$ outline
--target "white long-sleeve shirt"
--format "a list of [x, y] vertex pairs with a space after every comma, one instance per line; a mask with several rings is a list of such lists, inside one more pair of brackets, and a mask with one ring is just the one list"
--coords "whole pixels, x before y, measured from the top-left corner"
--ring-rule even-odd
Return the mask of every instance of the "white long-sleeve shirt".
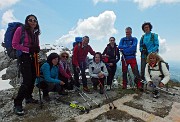
[[[100, 78], [98, 77], [98, 73], [100, 73], [100, 72], [104, 74], [106, 76], [108, 76], [108, 72], [106, 67], [104, 63], [102, 62], [98, 63], [92, 62], [89, 66], [89, 75], [94, 78]], [[101, 67], [103, 67], [103, 71], [101, 71]], [[92, 69], [92, 67], [93, 67], [93, 68]]]
[[[148, 62], [146, 65], [145, 72], [145, 78], [147, 82], [152, 81], [156, 81], [157, 82], [158, 81], [163, 83], [164, 85], [167, 84], [170, 79], [170, 75], [165, 63], [161, 62], [162, 69], [163, 75], [164, 73], [164, 78], [163, 79], [159, 76], [162, 75], [159, 69], [159, 65], [160, 64], [156, 63], [155, 67], [151, 67]], [[148, 66], [150, 69], [150, 74], [148, 68]]]

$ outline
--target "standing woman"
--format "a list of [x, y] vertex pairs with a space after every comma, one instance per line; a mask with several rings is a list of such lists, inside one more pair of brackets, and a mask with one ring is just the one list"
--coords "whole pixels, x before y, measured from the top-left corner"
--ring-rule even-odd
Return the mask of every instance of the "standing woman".
[[[14, 100], [14, 110], [15, 114], [20, 115], [24, 115], [24, 111], [22, 106], [22, 102], [24, 99], [25, 97], [26, 103], [26, 104], [33, 103], [38, 103], [38, 100], [33, 99], [32, 96], [33, 89], [36, 76], [35, 65], [35, 61], [33, 55], [35, 53], [39, 53], [40, 49], [39, 44], [39, 40], [40, 30], [37, 18], [36, 16], [31, 14], [32, 15], [28, 15], [25, 20], [24, 30], [20, 27], [17, 28], [14, 34], [12, 42], [12, 47], [17, 50], [22, 52], [22, 53], [19, 58], [20, 70], [22, 74], [23, 80], [23, 81], [20, 87], [17, 95], [15, 99]], [[25, 35], [23, 44], [20, 44], [20, 40], [22, 31], [25, 31]]]
[[108, 74], [107, 81], [107, 90], [110, 90], [111, 89], [112, 81], [113, 81], [117, 66], [116, 64], [120, 59], [119, 48], [118, 50], [117, 46], [115, 42], [115, 38], [114, 37], [110, 37], [109, 39], [109, 43], [105, 49], [103, 53], [103, 55], [104, 55], [109, 58], [108, 59], [107, 63], [106, 63], [109, 75]]

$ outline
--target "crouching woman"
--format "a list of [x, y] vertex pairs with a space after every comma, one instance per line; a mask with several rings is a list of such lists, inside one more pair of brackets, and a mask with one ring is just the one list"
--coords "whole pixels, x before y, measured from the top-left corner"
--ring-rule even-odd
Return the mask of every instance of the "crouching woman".
[[108, 73], [107, 69], [105, 65], [102, 61], [102, 56], [100, 52], [96, 52], [94, 58], [93, 56], [93, 61], [89, 66], [89, 74], [91, 78], [91, 80], [93, 84], [93, 89], [96, 90], [97, 90], [97, 87], [99, 83], [100, 89], [100, 94], [103, 94], [104, 92], [104, 84], [105, 80], [108, 75]]
[[40, 78], [36, 80], [36, 86], [41, 88], [43, 92], [43, 99], [47, 101], [48, 101], [50, 100], [49, 96], [49, 92], [58, 92], [58, 94], [63, 95], [67, 95], [67, 94], [62, 87], [62, 86], [66, 84], [62, 81], [60, 81], [58, 77], [59, 73], [58, 67], [59, 59], [59, 55], [56, 53], [52, 53], [47, 57], [47, 61], [41, 66], [40, 71]]
[[160, 94], [159, 93], [158, 89], [160, 88], [158, 87], [164, 87], [164, 85], [166, 85], [170, 79], [170, 75], [165, 63], [164, 62], [162, 58], [156, 53], [150, 53], [147, 58], [147, 62], [145, 70], [145, 78], [147, 82], [147, 90], [148, 90], [153, 92], [153, 96], [154, 98], [158, 98]]
[[69, 57], [69, 53], [65, 51], [62, 51], [60, 54], [59, 69], [59, 76], [60, 80], [64, 81], [65, 85], [63, 87], [66, 89], [71, 90], [73, 89], [74, 81], [72, 77], [72, 75], [70, 71], [70, 65], [68, 61]]

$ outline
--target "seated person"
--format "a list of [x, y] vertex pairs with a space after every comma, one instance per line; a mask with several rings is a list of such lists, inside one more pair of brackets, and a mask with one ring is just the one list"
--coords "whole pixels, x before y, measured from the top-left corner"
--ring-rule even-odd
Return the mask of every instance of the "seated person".
[[91, 77], [91, 81], [93, 82], [93, 86], [94, 90], [97, 90], [97, 86], [99, 83], [100, 89], [100, 94], [103, 94], [104, 92], [104, 84], [105, 80], [108, 75], [108, 73], [107, 69], [105, 65], [102, 61], [102, 56], [100, 52], [96, 52], [94, 58], [93, 56], [93, 61], [89, 66], [89, 74]]
[[[167, 84], [170, 79], [170, 75], [165, 63], [164, 62], [162, 58], [156, 53], [150, 53], [147, 58], [147, 62], [145, 70], [145, 78], [147, 82], [147, 90], [152, 91], [153, 93], [153, 97], [158, 99], [159, 95], [158, 87], [162, 87], [166, 84]], [[162, 72], [160, 69], [161, 66]]]
[[[69, 54], [65, 51], [61, 52], [60, 54], [59, 69], [59, 79], [63, 81], [64, 81], [65, 85], [63, 86], [65, 89], [72, 90], [73, 88], [73, 83], [74, 85], [73, 80], [72, 75], [71, 75], [69, 63], [68, 64]], [[69, 81], [71, 82], [68, 82]]]
[[63, 95], [67, 95], [67, 91], [66, 93], [62, 87], [62, 86], [66, 84], [63, 81], [59, 80], [58, 76], [59, 74], [58, 70], [59, 56], [57, 53], [52, 53], [47, 57], [47, 61], [41, 66], [40, 71], [40, 78], [38, 79], [36, 79], [36, 86], [41, 88], [43, 92], [43, 99], [47, 101], [49, 101], [50, 100], [49, 95], [48, 93], [51, 92], [58, 92], [58, 94]]

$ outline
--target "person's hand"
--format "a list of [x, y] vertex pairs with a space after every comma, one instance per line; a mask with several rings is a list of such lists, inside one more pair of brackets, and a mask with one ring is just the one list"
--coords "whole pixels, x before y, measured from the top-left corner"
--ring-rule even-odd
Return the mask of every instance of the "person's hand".
[[64, 85], [65, 84], [62, 80], [60, 83], [60, 85]]
[[154, 82], [150, 81], [148, 83], [150, 87], [153, 87], [153, 83]]
[[33, 46], [29, 48], [29, 52], [32, 53], [39, 53], [40, 51], [40, 50], [39, 46]]
[[104, 75], [101, 71], [99, 74], [98, 72], [98, 77], [101, 78], [105, 77], [104, 76]]
[[159, 87], [164, 87], [164, 85], [161, 81], [159, 84]]
[[113, 63], [109, 63], [109, 66], [113, 66]]
[[153, 82], [151, 81], [149, 81], [149, 84], [153, 84]]

